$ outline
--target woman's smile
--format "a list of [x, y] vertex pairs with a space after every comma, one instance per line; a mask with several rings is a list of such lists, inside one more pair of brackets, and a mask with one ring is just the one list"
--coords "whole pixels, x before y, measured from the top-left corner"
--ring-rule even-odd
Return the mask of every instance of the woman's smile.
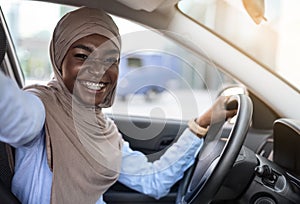
[[79, 83], [86, 88], [91, 91], [100, 92], [100, 91], [104, 92], [108, 84], [109, 83], [100, 82], [84, 81], [80, 81]]

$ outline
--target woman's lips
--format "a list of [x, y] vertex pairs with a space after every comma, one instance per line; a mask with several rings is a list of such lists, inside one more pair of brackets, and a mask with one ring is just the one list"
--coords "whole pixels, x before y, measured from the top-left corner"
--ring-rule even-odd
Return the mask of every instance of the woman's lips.
[[81, 85], [90, 90], [95, 91], [102, 91], [100, 90], [105, 89], [105, 87], [109, 84], [106, 82], [95, 82], [91, 81], [81, 80], [80, 83]]

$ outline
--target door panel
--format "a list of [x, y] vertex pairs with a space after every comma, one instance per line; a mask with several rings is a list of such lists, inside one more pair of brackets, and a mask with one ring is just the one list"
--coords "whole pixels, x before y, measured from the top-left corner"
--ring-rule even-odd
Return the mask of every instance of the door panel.
[[110, 116], [115, 122], [118, 128], [124, 139], [130, 143], [130, 147], [135, 150], [139, 150], [148, 156], [155, 154], [158, 156], [167, 149], [167, 147], [173, 143], [182, 133], [187, 126], [187, 121], [177, 120], [173, 120], [157, 119], [149, 118], [138, 116], [129, 116], [113, 115], [115, 116]]
[[[153, 161], [159, 158], [165, 151], [181, 134], [187, 126], [187, 122], [179, 120], [170, 120], [166, 121], [162, 119], [151, 119], [143, 117], [121, 116], [114, 116], [110, 115], [117, 125], [124, 139], [129, 142], [132, 149], [140, 151], [147, 155], [149, 161]], [[162, 203], [175, 203], [176, 199], [177, 191], [179, 184], [180, 180], [172, 187], [169, 194], [163, 198], [157, 200], [128, 188], [122, 184], [118, 182], [111, 187], [104, 195], [104, 200], [108, 203], [120, 203], [124, 204], [143, 203], [153, 203], [157, 204]], [[144, 134], [140, 135], [140, 130]]]

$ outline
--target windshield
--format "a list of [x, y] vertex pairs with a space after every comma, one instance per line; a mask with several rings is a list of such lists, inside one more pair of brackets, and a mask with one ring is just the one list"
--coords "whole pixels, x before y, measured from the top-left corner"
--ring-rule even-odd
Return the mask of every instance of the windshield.
[[[179, 9], [192, 18], [236, 47], [263, 66], [282, 77], [286, 81], [295, 87], [300, 91], [300, 62], [299, 58], [300, 48], [300, 1], [296, 0], [283, 1], [277, 0], [225, 0], [184, 0], [179, 3]], [[257, 15], [260, 11], [264, 11], [263, 15], [259, 22], [254, 21], [258, 19], [252, 19], [250, 14], [246, 11], [247, 2], [254, 3], [252, 2], [260, 3], [260, 10], [255, 11], [254, 15]]]

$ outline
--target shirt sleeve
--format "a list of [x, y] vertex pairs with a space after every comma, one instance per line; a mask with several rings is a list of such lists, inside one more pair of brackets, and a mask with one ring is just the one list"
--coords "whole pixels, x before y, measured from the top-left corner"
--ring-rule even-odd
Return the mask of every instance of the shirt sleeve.
[[0, 140], [13, 146], [16, 147], [23, 145], [33, 140], [42, 130], [44, 125], [45, 117], [45, 111], [44, 106], [42, 102], [38, 97], [31, 93], [22, 90], [17, 86], [15, 82], [10, 79], [0, 72], [0, 92], [1, 96], [0, 101]]
[[193, 134], [189, 129], [186, 129], [176, 142], [162, 155], [160, 159], [153, 162], [148, 162], [147, 157], [142, 153], [131, 149], [128, 142], [124, 142], [123, 149], [123, 154], [121, 170], [119, 181], [125, 185], [137, 191], [158, 199], [166, 195], [174, 184], [183, 177], [184, 173], [194, 162], [195, 158], [203, 143], [203, 139], [200, 139]]

